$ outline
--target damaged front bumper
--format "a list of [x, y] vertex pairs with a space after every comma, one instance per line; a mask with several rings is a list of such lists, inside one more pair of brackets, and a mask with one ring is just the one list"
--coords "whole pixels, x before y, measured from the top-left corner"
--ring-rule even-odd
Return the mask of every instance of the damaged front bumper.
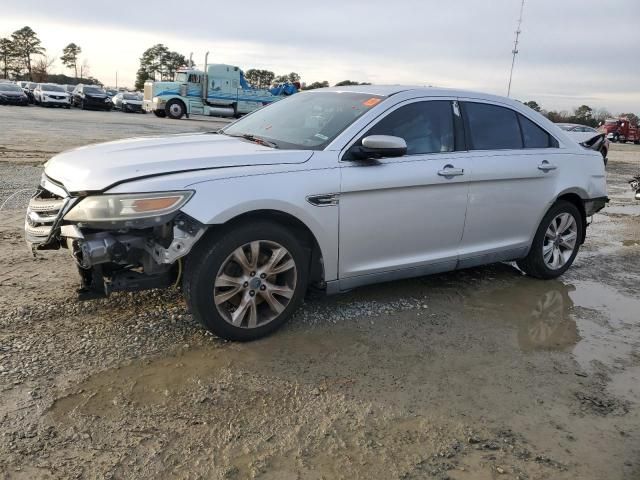
[[90, 225], [65, 221], [64, 217], [80, 198], [71, 196], [59, 185], [43, 176], [41, 186], [30, 201], [25, 220], [25, 238], [33, 254], [39, 250], [68, 249], [78, 268], [81, 279], [80, 295], [86, 298], [106, 295], [114, 291], [133, 291], [168, 287], [177, 280], [178, 264], [181, 258], [188, 254], [207, 229], [205, 225], [179, 211], [156, 219], [153, 225], [140, 225], [141, 228], [132, 228], [122, 225]]

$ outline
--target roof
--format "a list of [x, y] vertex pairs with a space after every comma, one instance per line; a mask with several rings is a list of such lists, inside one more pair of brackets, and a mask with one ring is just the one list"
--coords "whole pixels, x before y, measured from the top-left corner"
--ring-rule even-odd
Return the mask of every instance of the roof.
[[515, 102], [514, 100], [499, 96], [478, 92], [454, 89], [424, 86], [390, 85], [358, 85], [356, 86], [342, 86], [317, 89], [311, 91], [318, 91], [337, 92], [348, 91], [373, 95], [390, 96], [401, 93], [409, 94], [414, 93], [419, 96], [446, 97], [462, 97], [491, 100], [507, 103], [511, 103]]

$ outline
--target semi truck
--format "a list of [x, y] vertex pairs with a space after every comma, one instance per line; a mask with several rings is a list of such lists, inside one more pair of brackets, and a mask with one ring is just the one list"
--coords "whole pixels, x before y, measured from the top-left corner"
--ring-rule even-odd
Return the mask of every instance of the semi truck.
[[620, 117], [618, 118], [613, 118], [607, 119], [602, 127], [608, 139], [613, 142], [622, 142], [620, 143], [633, 142], [636, 144], [640, 144], [640, 131], [637, 125], [633, 124], [627, 117]]
[[235, 118], [297, 92], [300, 86], [290, 83], [281, 84], [271, 89], [254, 88], [247, 81], [242, 70], [236, 66], [224, 64], [207, 64], [208, 52], [205, 57], [204, 70], [199, 70], [192, 67], [181, 68], [176, 73], [173, 82], [147, 80], [144, 85], [143, 109], [148, 112], [153, 112], [157, 117], [179, 119], [184, 116], [197, 115], [235, 117]]

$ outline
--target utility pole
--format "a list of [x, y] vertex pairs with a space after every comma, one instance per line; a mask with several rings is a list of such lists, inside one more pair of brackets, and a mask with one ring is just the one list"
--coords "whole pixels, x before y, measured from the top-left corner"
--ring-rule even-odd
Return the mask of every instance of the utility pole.
[[520, 11], [520, 15], [519, 17], [517, 29], [515, 35], [514, 47], [512, 51], [512, 61], [510, 73], [509, 77], [507, 97], [509, 97], [511, 88], [513, 72], [515, 63], [516, 56], [519, 52], [518, 51], [519, 36], [521, 32], [521, 25], [522, 21], [523, 11], [525, 0], [522, 0]]

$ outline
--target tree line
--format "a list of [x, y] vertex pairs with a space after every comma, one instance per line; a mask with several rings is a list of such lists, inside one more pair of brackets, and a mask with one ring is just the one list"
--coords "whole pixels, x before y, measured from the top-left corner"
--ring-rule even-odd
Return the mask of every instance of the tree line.
[[[174, 74], [179, 68], [188, 66], [189, 60], [179, 52], [173, 51], [163, 44], [157, 44], [145, 50], [140, 58], [140, 65], [137, 72], [135, 86], [136, 90], [142, 90], [146, 80], [161, 81], [170, 81], [174, 79]], [[277, 75], [272, 71], [264, 69], [249, 68], [244, 74], [249, 84], [257, 88], [266, 89], [275, 84], [301, 82], [301, 76], [294, 71], [287, 74]], [[329, 81], [318, 81], [302, 86], [303, 91], [330, 86]], [[366, 85], [369, 83], [361, 83], [349, 80], [345, 80], [335, 84], [335, 86], [356, 85]]]
[[[8, 37], [0, 38], [0, 71], [4, 79], [26, 80], [38, 82], [52, 81], [50, 71], [56, 60], [56, 57], [47, 56], [47, 51], [35, 31], [28, 25], [14, 32]], [[74, 72], [73, 79], [65, 75], [54, 75], [59, 80], [67, 80], [63, 83], [77, 83], [81, 78], [84, 83], [101, 83], [89, 75], [89, 65], [87, 60], [80, 61], [81, 47], [74, 43], [69, 43], [63, 50], [59, 58], [63, 65]]]
[[536, 101], [531, 100], [523, 103], [543, 115], [555, 123], [572, 123], [585, 125], [593, 127], [597, 127], [606, 121], [606, 119], [619, 116], [628, 118], [633, 123], [638, 124], [640, 119], [635, 113], [621, 113], [615, 116], [605, 108], [601, 108], [595, 109], [587, 105], [582, 105], [575, 108], [571, 111], [564, 110], [560, 111], [543, 109]]

